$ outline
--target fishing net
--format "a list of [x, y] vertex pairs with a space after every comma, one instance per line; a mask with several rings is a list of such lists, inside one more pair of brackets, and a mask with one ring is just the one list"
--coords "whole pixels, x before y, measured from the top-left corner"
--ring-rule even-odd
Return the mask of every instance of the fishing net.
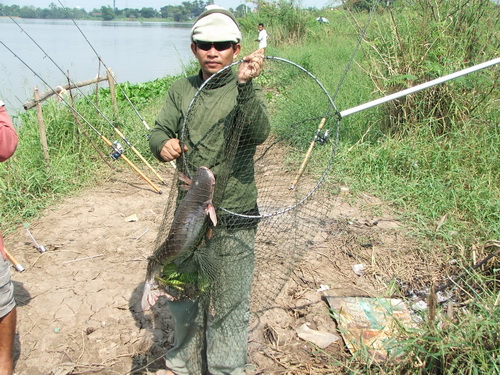
[[[206, 362], [214, 369], [246, 363], [246, 353], [249, 323], [272, 306], [297, 263], [308, 249], [313, 248], [329, 217], [325, 195], [329, 193], [321, 188], [330, 168], [337, 144], [339, 119], [333, 102], [320, 82], [305, 69], [285, 59], [267, 56], [263, 72], [252, 84], [237, 85], [235, 78], [241, 62], [237, 62], [218, 72], [198, 88], [187, 108], [179, 134], [180, 143], [188, 149], [177, 161], [177, 169], [155, 245], [157, 255], [180, 226], [192, 226], [192, 221], [180, 222], [182, 202], [192, 199], [192, 190], [187, 191], [180, 186], [190, 179], [192, 184], [197, 182], [197, 172], [201, 166], [209, 168], [215, 175], [213, 202], [217, 216], [217, 226], [204, 217], [203, 227], [195, 237], [195, 246], [167, 260], [162, 275], [166, 289], [179, 303], [170, 306], [172, 311], [189, 303], [197, 313], [196, 317], [184, 322], [178, 316], [175, 322], [193, 327], [183, 334], [186, 342], [184, 348], [179, 349], [179, 336], [167, 355], [167, 365], [176, 366], [176, 361], [169, 362], [169, 356], [183, 359], [189, 374], [204, 373]], [[306, 153], [311, 157], [304, 162]], [[200, 197], [199, 203], [207, 198]]]

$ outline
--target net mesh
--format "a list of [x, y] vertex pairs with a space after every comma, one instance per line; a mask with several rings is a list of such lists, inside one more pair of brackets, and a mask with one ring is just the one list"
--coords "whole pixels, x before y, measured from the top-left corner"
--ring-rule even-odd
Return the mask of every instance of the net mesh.
[[[167, 365], [175, 370], [184, 367], [188, 374], [209, 373], [224, 373], [224, 369], [245, 366], [249, 323], [270, 308], [298, 262], [307, 250], [315, 246], [316, 238], [328, 219], [327, 192], [320, 188], [328, 172], [337, 142], [338, 119], [330, 114], [335, 108], [331, 99], [313, 75], [297, 65], [283, 59], [268, 57], [261, 75], [250, 84], [238, 85], [235, 79], [240, 63], [235, 63], [214, 75], [200, 87], [187, 107], [179, 135], [180, 143], [188, 149], [177, 161], [177, 169], [155, 245], [155, 256], [162, 265], [163, 286], [176, 301], [169, 303], [177, 327], [183, 324], [190, 327], [176, 334], [175, 340], [167, 355]], [[200, 166], [208, 168], [216, 176], [214, 189], [195, 194]], [[303, 144], [304, 138], [315, 142], [314, 152], [301, 172], [301, 164], [310, 144]], [[218, 220], [215, 226], [207, 216], [212, 202]], [[325, 130], [329, 130], [335, 136], [325, 149]], [[328, 166], [317, 164], [318, 154], [327, 155]], [[173, 312], [183, 303], [185, 307], [183, 318]], [[186, 323], [182, 321], [188, 314], [187, 310], [197, 315]], [[190, 181], [189, 190], [182, 188], [183, 181]], [[323, 121], [322, 132], [317, 130]]]

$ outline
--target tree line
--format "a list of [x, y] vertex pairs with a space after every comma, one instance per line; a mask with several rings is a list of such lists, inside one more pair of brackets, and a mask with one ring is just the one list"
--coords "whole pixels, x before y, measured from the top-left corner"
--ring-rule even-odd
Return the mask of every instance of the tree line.
[[[167, 5], [162, 7], [158, 10], [150, 7], [144, 7], [140, 9], [125, 8], [121, 9], [104, 6], [98, 9], [96, 8], [89, 12], [79, 8], [68, 8], [60, 7], [53, 3], [49, 4], [49, 8], [40, 8], [33, 6], [5, 5], [0, 3], [0, 16], [6, 16], [30, 19], [95, 19], [112, 20], [118, 18], [125, 18], [129, 19], [142, 18], [161, 18], [166, 20], [179, 22], [188, 21], [195, 18], [201, 14], [206, 6], [214, 3], [214, 0], [202, 1], [204, 0], [195, 0], [191, 2], [187, 1], [183, 2], [179, 5]], [[234, 11], [238, 15], [243, 16], [249, 9], [246, 5], [240, 4]]]

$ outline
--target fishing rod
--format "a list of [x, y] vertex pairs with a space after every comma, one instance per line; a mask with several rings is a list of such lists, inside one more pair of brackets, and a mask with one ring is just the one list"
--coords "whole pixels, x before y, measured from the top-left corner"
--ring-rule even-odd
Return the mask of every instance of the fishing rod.
[[[349, 60], [333, 95], [332, 100], [320, 122], [313, 139], [310, 144], [303, 161], [295, 178], [289, 188], [290, 190], [294, 190], [305, 169], [316, 143], [318, 142], [324, 143], [328, 136], [328, 130], [321, 134], [322, 129], [330, 115], [332, 108], [338, 113], [338, 111], [334, 103], [337, 96], [351, 66], [354, 60], [354, 58], [359, 48], [373, 17], [375, 6], [378, 2], [374, 2], [370, 11], [370, 16], [358, 39], [355, 47], [352, 52]], [[336, 140], [338, 141], [339, 135], [339, 127], [337, 122]], [[340, 121], [340, 117], [336, 120]]]
[[[63, 8], [71, 20], [94, 52], [98, 59], [103, 65], [105, 67], [106, 71], [110, 72], [110, 70], [105, 63], [102, 58], [95, 49], [79, 26], [78, 25], [67, 8], [62, 4], [61, 0], [58, 0], [59, 3]], [[115, 75], [110, 74], [114, 82], [120, 89], [122, 93], [133, 109], [147, 130], [150, 131], [151, 129], [150, 127], [137, 109], [131, 101], [124, 90], [121, 85], [119, 85], [114, 76]], [[176, 164], [173, 160], [169, 162], [173, 168], [176, 169]], [[166, 184], [162, 179], [161, 181]]]
[[[122, 146], [117, 142], [113, 143], [108, 139], [97, 129], [81, 114], [70, 104], [61, 96], [60, 98], [63, 102], [66, 105], [86, 123], [99, 137], [104, 143], [113, 149], [111, 156], [114, 160], [121, 158], [153, 188], [157, 193], [162, 194], [162, 192], [144, 173], [140, 171], [138, 167], [123, 154], [124, 151]], [[57, 92], [36, 72], [23, 60], [8, 47], [4, 42], [0, 40], [0, 43], [10, 52], [22, 63], [39, 79], [51, 90], [57, 95]]]
[[124, 135], [101, 111], [83, 92], [69, 77], [64, 71], [48, 54], [22, 27], [11, 17], [11, 19], [30, 39], [49, 59], [61, 72], [64, 76], [65, 75], [69, 82], [75, 86], [85, 99], [105, 120], [131, 149], [141, 160], [155, 175], [165, 186], [167, 182], [162, 178], [150, 164], [142, 155], [127, 139]]
[[[77, 24], [68, 10], [67, 7], [62, 4], [61, 0], [58, 0], [59, 3], [65, 11], [68, 16], [82, 35], [96, 55], [98, 59], [103, 65], [108, 72], [110, 72], [110, 70], [104, 62], [101, 57], [97, 52], [86, 36], [81, 29]], [[129, 98], [126, 94], [124, 89], [119, 85], [113, 75], [112, 77], [113, 81], [119, 86], [122, 93], [133, 109], [147, 130], [151, 130], [150, 126], [147, 123], [133, 104]]]
[[500, 57], [473, 66], [424, 83], [392, 94], [357, 106], [340, 112], [339, 113], [340, 118], [343, 118], [355, 113], [393, 100], [399, 98], [448, 81], [494, 65], [500, 63]]
[[23, 272], [25, 269], [22, 265], [22, 264], [18, 262], [14, 256], [4, 247], [3, 248], [3, 249], [6, 255], [9, 260], [13, 265], [15, 269], [19, 272]]
[[[350, 115], [361, 111], [396, 99], [431, 87], [459, 77], [500, 63], [500, 58], [496, 58], [456, 72], [427, 82], [392, 94], [357, 106], [343, 111], [337, 112], [338, 117], [338, 121]], [[306, 166], [316, 142], [321, 139], [320, 132], [326, 121], [327, 117], [326, 115], [322, 119], [308, 150], [295, 179], [289, 189], [293, 190], [300, 178]], [[328, 114], [330, 107], [327, 112]]]
[[[476, 65], [456, 72], [427, 82], [392, 94], [343, 111], [337, 112], [338, 117], [338, 121], [350, 115], [375, 106], [388, 102], [407, 95], [412, 94], [425, 89], [445, 82], [497, 64], [500, 62], [500, 58], [496, 58], [483, 63], [481, 63]], [[320, 133], [327, 119], [327, 115], [325, 115], [322, 119], [303, 161], [300, 167], [296, 177], [289, 189], [293, 190], [298, 182], [304, 170], [312, 152], [316, 142], [322, 138]], [[330, 107], [327, 112], [327, 114], [329, 113]]]

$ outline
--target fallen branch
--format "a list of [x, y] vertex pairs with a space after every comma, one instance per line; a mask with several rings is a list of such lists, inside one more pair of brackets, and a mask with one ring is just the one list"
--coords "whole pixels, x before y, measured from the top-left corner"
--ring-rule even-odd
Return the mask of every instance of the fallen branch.
[[66, 264], [75, 262], [85, 260], [104, 256], [104, 254], [99, 254], [97, 255], [91, 256], [83, 258], [67, 261], [60, 263], [62, 264]]

